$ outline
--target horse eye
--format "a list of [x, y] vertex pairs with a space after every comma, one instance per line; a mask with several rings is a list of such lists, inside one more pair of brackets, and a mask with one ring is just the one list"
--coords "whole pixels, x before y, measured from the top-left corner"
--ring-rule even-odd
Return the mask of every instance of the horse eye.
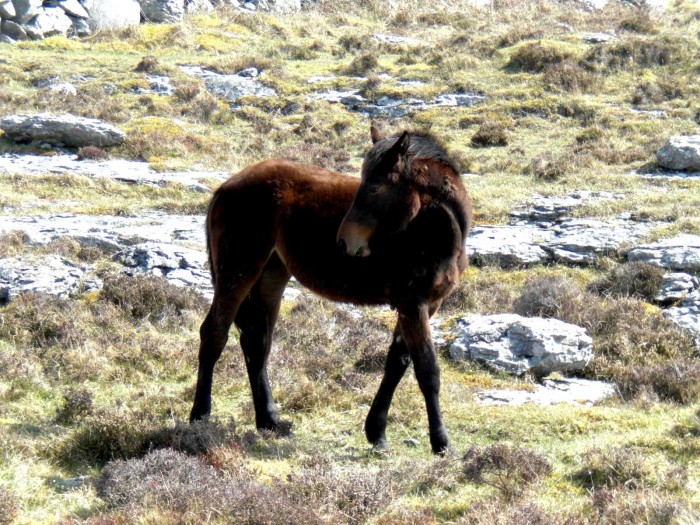
[[371, 185], [369, 186], [368, 187], [368, 192], [371, 194], [376, 194], [379, 192], [380, 188], [380, 186], [378, 185]]

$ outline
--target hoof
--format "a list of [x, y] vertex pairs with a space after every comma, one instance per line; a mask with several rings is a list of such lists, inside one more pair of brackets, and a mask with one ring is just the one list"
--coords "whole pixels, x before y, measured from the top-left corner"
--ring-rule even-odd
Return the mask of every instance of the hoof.
[[263, 436], [290, 437], [294, 435], [292, 431], [293, 425], [291, 421], [285, 420], [274, 420], [261, 425], [256, 426]]
[[372, 446], [371, 453], [375, 455], [385, 456], [389, 454], [390, 450], [389, 444], [385, 438], [382, 438], [371, 444]]
[[450, 449], [450, 442], [446, 432], [441, 432], [430, 436], [431, 447], [434, 454], [442, 456], [445, 456]]
[[203, 420], [208, 418], [210, 414], [210, 408], [202, 408], [194, 406], [191, 411], [189, 420], [190, 424], [191, 424], [197, 421]]

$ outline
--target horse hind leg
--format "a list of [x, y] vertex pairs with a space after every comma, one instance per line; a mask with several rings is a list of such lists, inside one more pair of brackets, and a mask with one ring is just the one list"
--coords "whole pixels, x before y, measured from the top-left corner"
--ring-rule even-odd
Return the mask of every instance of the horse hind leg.
[[235, 318], [235, 323], [241, 332], [240, 343], [244, 356], [255, 409], [257, 429], [273, 431], [278, 430], [280, 423], [278, 412], [272, 395], [267, 372], [267, 363], [271, 348], [273, 330], [278, 316], [282, 295], [290, 276], [286, 268], [277, 255], [273, 253], [262, 274], [241, 305]]

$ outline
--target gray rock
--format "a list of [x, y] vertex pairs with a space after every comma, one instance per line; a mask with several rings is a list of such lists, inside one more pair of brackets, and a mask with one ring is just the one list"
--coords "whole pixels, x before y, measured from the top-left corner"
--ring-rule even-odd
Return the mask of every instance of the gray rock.
[[682, 171], [700, 171], [700, 135], [694, 135], [690, 136], [672, 136], [667, 141], [657, 152], [657, 159], [660, 166], [667, 169]]
[[185, 0], [138, 0], [144, 17], [148, 22], [163, 23], [178, 23], [182, 18], [185, 12]]
[[181, 286], [192, 286], [196, 288], [207, 296], [211, 296], [213, 292], [210, 274], [208, 268], [208, 258], [205, 252], [194, 250], [171, 244], [143, 243], [129, 248], [116, 254], [112, 259], [126, 266], [126, 273], [131, 275], [146, 274], [155, 274], [165, 278], [174, 284]]
[[99, 120], [69, 115], [59, 115], [44, 113], [32, 115], [12, 115], [0, 119], [0, 127], [11, 140], [22, 142], [61, 144], [70, 147], [94, 146], [109, 147], [117, 145], [123, 142], [125, 138], [125, 134], [115, 127]]
[[662, 314], [678, 325], [682, 329], [690, 333], [695, 339], [696, 345], [700, 350], [700, 290], [696, 290], [682, 302], [681, 306], [665, 309]]
[[77, 96], [77, 90], [73, 84], [66, 82], [61, 83], [56, 83], [49, 86], [49, 90], [52, 92], [57, 93], [64, 96]]
[[12, 0], [16, 14], [13, 21], [20, 24], [25, 24], [41, 12], [43, 0]]
[[254, 3], [250, 2], [246, 2], [240, 7], [243, 9], [248, 11], [255, 12], [257, 9], [256, 5]]
[[185, 9], [187, 13], [194, 12], [210, 12], [214, 10], [213, 4], [208, 0], [185, 0]]
[[475, 394], [479, 404], [492, 405], [502, 405], [517, 406], [529, 403], [548, 406], [558, 404], [580, 404], [589, 406], [616, 394], [616, 389], [613, 384], [597, 381], [575, 378], [545, 379], [541, 385], [536, 385], [533, 391], [521, 390], [493, 389], [479, 391]]
[[82, 3], [90, 15], [88, 20], [89, 28], [92, 32], [97, 32], [101, 30], [111, 30], [124, 28], [139, 25], [141, 18], [141, 9], [139, 3], [135, 0], [83, 0]]
[[0, 18], [9, 19], [16, 17], [16, 11], [12, 2], [12, 0], [0, 0]]
[[603, 200], [617, 199], [622, 197], [621, 195], [608, 192], [579, 191], [569, 196], [561, 197], [553, 197], [543, 196], [538, 194], [534, 195], [530, 203], [516, 207], [510, 214], [514, 219], [542, 222], [556, 222], [568, 216], [576, 209], [584, 205]]
[[419, 446], [420, 445], [420, 441], [415, 438], [408, 438], [404, 440], [403, 439], [403, 444], [410, 448], [415, 448]]
[[5, 44], [12, 45], [16, 44], [16, 41], [7, 35], [3, 34], [0, 34], [0, 44]]
[[35, 17], [34, 17], [28, 27], [33, 28], [44, 37], [63, 35], [65, 36], [72, 26], [72, 20], [66, 14], [64, 10], [58, 7], [46, 7]]
[[17, 296], [24, 293], [47, 293], [64, 297], [77, 293], [96, 289], [101, 286], [101, 279], [91, 274], [92, 266], [83, 264], [78, 265], [56, 255], [51, 255], [37, 258], [24, 256], [0, 259], [0, 304], [9, 302]]
[[590, 33], [586, 33], [581, 35], [581, 39], [584, 43], [593, 44], [597, 44], [606, 43], [612, 40], [619, 40], [615, 35], [609, 33], [597, 32], [592, 32]]
[[700, 235], [682, 234], [675, 237], [635, 247], [627, 252], [627, 257], [629, 261], [639, 261], [673, 270], [690, 271], [700, 271]]
[[56, 6], [61, 8], [69, 16], [82, 19], [88, 19], [89, 15], [88, 13], [81, 3], [77, 0], [44, 0], [44, 6]]
[[241, 77], [248, 78], [254, 78], [258, 77], [260, 73], [257, 68], [253, 67], [249, 67], [238, 72], [237, 75]]
[[23, 27], [16, 23], [10, 20], [2, 20], [0, 26], [0, 30], [2, 34], [7, 36], [15, 40], [26, 40], [28, 37], [27, 33]]
[[651, 223], [617, 219], [608, 221], [589, 219], [568, 219], [553, 228], [555, 234], [551, 241], [545, 243], [543, 247], [552, 254], [554, 260], [571, 264], [590, 264], [598, 257], [602, 255], [615, 254], [627, 245], [638, 241], [648, 235], [657, 224]]
[[155, 93], [162, 96], [169, 96], [173, 94], [174, 88], [169, 77], [165, 76], [149, 75], [147, 77], [151, 91]]
[[301, 0], [257, 0], [256, 5], [258, 10], [284, 14], [295, 13], [301, 11]]
[[692, 292], [700, 286], [700, 279], [696, 276], [685, 273], [675, 272], [675, 273], [664, 274], [659, 295], [654, 299], [660, 303], [666, 303], [682, 301]]
[[213, 94], [221, 97], [232, 103], [237, 102], [241, 97], [248, 96], [267, 97], [277, 95], [274, 90], [265, 86], [256, 80], [238, 75], [226, 75], [207, 70], [197, 66], [182, 66], [182, 70], [186, 73], [204, 80], [207, 90]]
[[383, 43], [396, 44], [417, 45], [423, 43], [419, 40], [414, 38], [399, 36], [376, 33], [373, 34], [373, 38], [378, 41]]
[[532, 224], [524, 225], [500, 226], [477, 226], [472, 229], [467, 240], [467, 249], [471, 261], [478, 265], [495, 265], [507, 268], [540, 264], [550, 261], [552, 256], [540, 245], [551, 240], [554, 236], [553, 232]]
[[75, 18], [71, 17], [72, 23], [72, 33], [81, 38], [88, 37], [93, 33], [87, 20], [80, 18]]
[[450, 356], [456, 361], [469, 359], [479, 361], [492, 368], [519, 375], [529, 371], [537, 375], [546, 375], [555, 371], [582, 370], [592, 358], [592, 339], [583, 328], [554, 319], [526, 318], [513, 314], [500, 314], [485, 316], [469, 316], [458, 320], [457, 335], [449, 350]]

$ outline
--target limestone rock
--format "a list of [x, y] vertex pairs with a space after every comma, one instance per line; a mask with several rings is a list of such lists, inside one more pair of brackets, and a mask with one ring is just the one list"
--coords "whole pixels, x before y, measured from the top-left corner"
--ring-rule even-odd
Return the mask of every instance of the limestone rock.
[[516, 406], [531, 403], [540, 405], [573, 404], [592, 405], [615, 394], [616, 390], [614, 385], [606, 382], [589, 380], [577, 378], [561, 378], [559, 379], [545, 379], [541, 385], [536, 385], [533, 391], [504, 389], [492, 389], [479, 391], [475, 394], [479, 403], [487, 405], [503, 405]]
[[11, 0], [0, 0], [0, 18], [9, 19], [16, 17], [16, 11], [13, 4]]
[[91, 274], [92, 269], [90, 265], [78, 265], [56, 255], [51, 255], [39, 258], [34, 258], [25, 256], [0, 259], [0, 304], [4, 304], [10, 301], [18, 295], [31, 292], [41, 292], [65, 297], [81, 291], [90, 291], [98, 288], [102, 285], [100, 279]]
[[700, 350], [700, 290], [696, 290], [687, 298], [683, 302], [680, 306], [669, 308], [663, 311], [663, 315], [670, 319], [682, 329], [692, 334], [696, 341], [696, 345]]
[[185, 0], [185, 8], [187, 12], [210, 12], [214, 10], [214, 5], [208, 0]]
[[28, 26], [34, 29], [44, 37], [60, 35], [66, 35], [72, 26], [72, 20], [66, 14], [64, 10], [58, 7], [45, 7], [31, 22]]
[[657, 152], [657, 158], [659, 165], [663, 168], [681, 171], [700, 171], [700, 135], [694, 135], [690, 136], [672, 136], [667, 141]]
[[2, 20], [2, 23], [0, 25], [0, 30], [2, 34], [11, 38], [14, 40], [26, 40], [28, 37], [27, 33], [23, 27], [16, 23], [10, 20]]
[[163, 23], [178, 23], [182, 18], [185, 12], [185, 0], [138, 0], [144, 17], [148, 22]]
[[301, 0], [254, 0], [253, 4], [254, 4], [257, 10], [272, 12], [276, 13], [287, 14], [299, 12], [301, 9]]
[[532, 224], [524, 225], [500, 226], [477, 226], [472, 229], [467, 240], [467, 250], [471, 261], [478, 265], [487, 265], [494, 264], [506, 268], [532, 265], [544, 263], [551, 260], [551, 255], [539, 244], [551, 240], [554, 236], [553, 232]]
[[456, 361], [468, 359], [479, 361], [492, 368], [519, 375], [531, 370], [535, 375], [546, 375], [555, 371], [579, 370], [585, 368], [592, 356], [592, 339], [583, 328], [554, 319], [527, 318], [514, 314], [499, 314], [495, 315], [464, 317], [458, 321], [457, 336], [449, 350], [450, 356]]
[[83, 0], [82, 4], [85, 7], [89, 14], [88, 22], [90, 30], [94, 32], [102, 30], [120, 29], [138, 25], [141, 19], [141, 9], [139, 3], [135, 0]]
[[0, 128], [13, 140], [20, 142], [47, 143], [54, 145], [60, 144], [70, 147], [96, 146], [109, 147], [117, 145], [123, 142], [125, 138], [125, 134], [115, 127], [99, 120], [69, 115], [59, 115], [45, 113], [32, 115], [13, 115], [0, 119]]
[[628, 251], [627, 255], [628, 261], [638, 261], [656, 265], [673, 270], [688, 271], [700, 271], [700, 235], [682, 234], [675, 237], [635, 247]]
[[524, 205], [517, 206], [510, 214], [514, 219], [529, 221], [544, 222], [554, 222], [559, 221], [571, 215], [572, 212], [584, 205], [603, 200], [619, 199], [621, 195], [609, 192], [579, 191], [568, 196], [562, 197], [553, 197], [536, 194], [533, 196], [530, 202]]
[[668, 303], [681, 301], [690, 295], [696, 289], [700, 286], [700, 279], [696, 276], [680, 272], [675, 272], [664, 275], [661, 285], [661, 289], [655, 300], [660, 303]]
[[252, 78], [241, 76], [240, 74], [232, 75], [221, 74], [204, 69], [198, 66], [182, 66], [182, 70], [186, 73], [204, 80], [207, 90], [213, 94], [221, 97], [232, 103], [234, 103], [244, 96], [248, 96], [267, 97], [276, 95], [275, 91]]
[[18, 24], [25, 24], [41, 12], [43, 0], [12, 0], [16, 14], [14, 20]]
[[83, 6], [78, 0], [44, 0], [44, 7], [51, 6], [58, 7], [65, 11], [66, 14], [73, 17], [85, 19], [89, 18], [89, 14]]

